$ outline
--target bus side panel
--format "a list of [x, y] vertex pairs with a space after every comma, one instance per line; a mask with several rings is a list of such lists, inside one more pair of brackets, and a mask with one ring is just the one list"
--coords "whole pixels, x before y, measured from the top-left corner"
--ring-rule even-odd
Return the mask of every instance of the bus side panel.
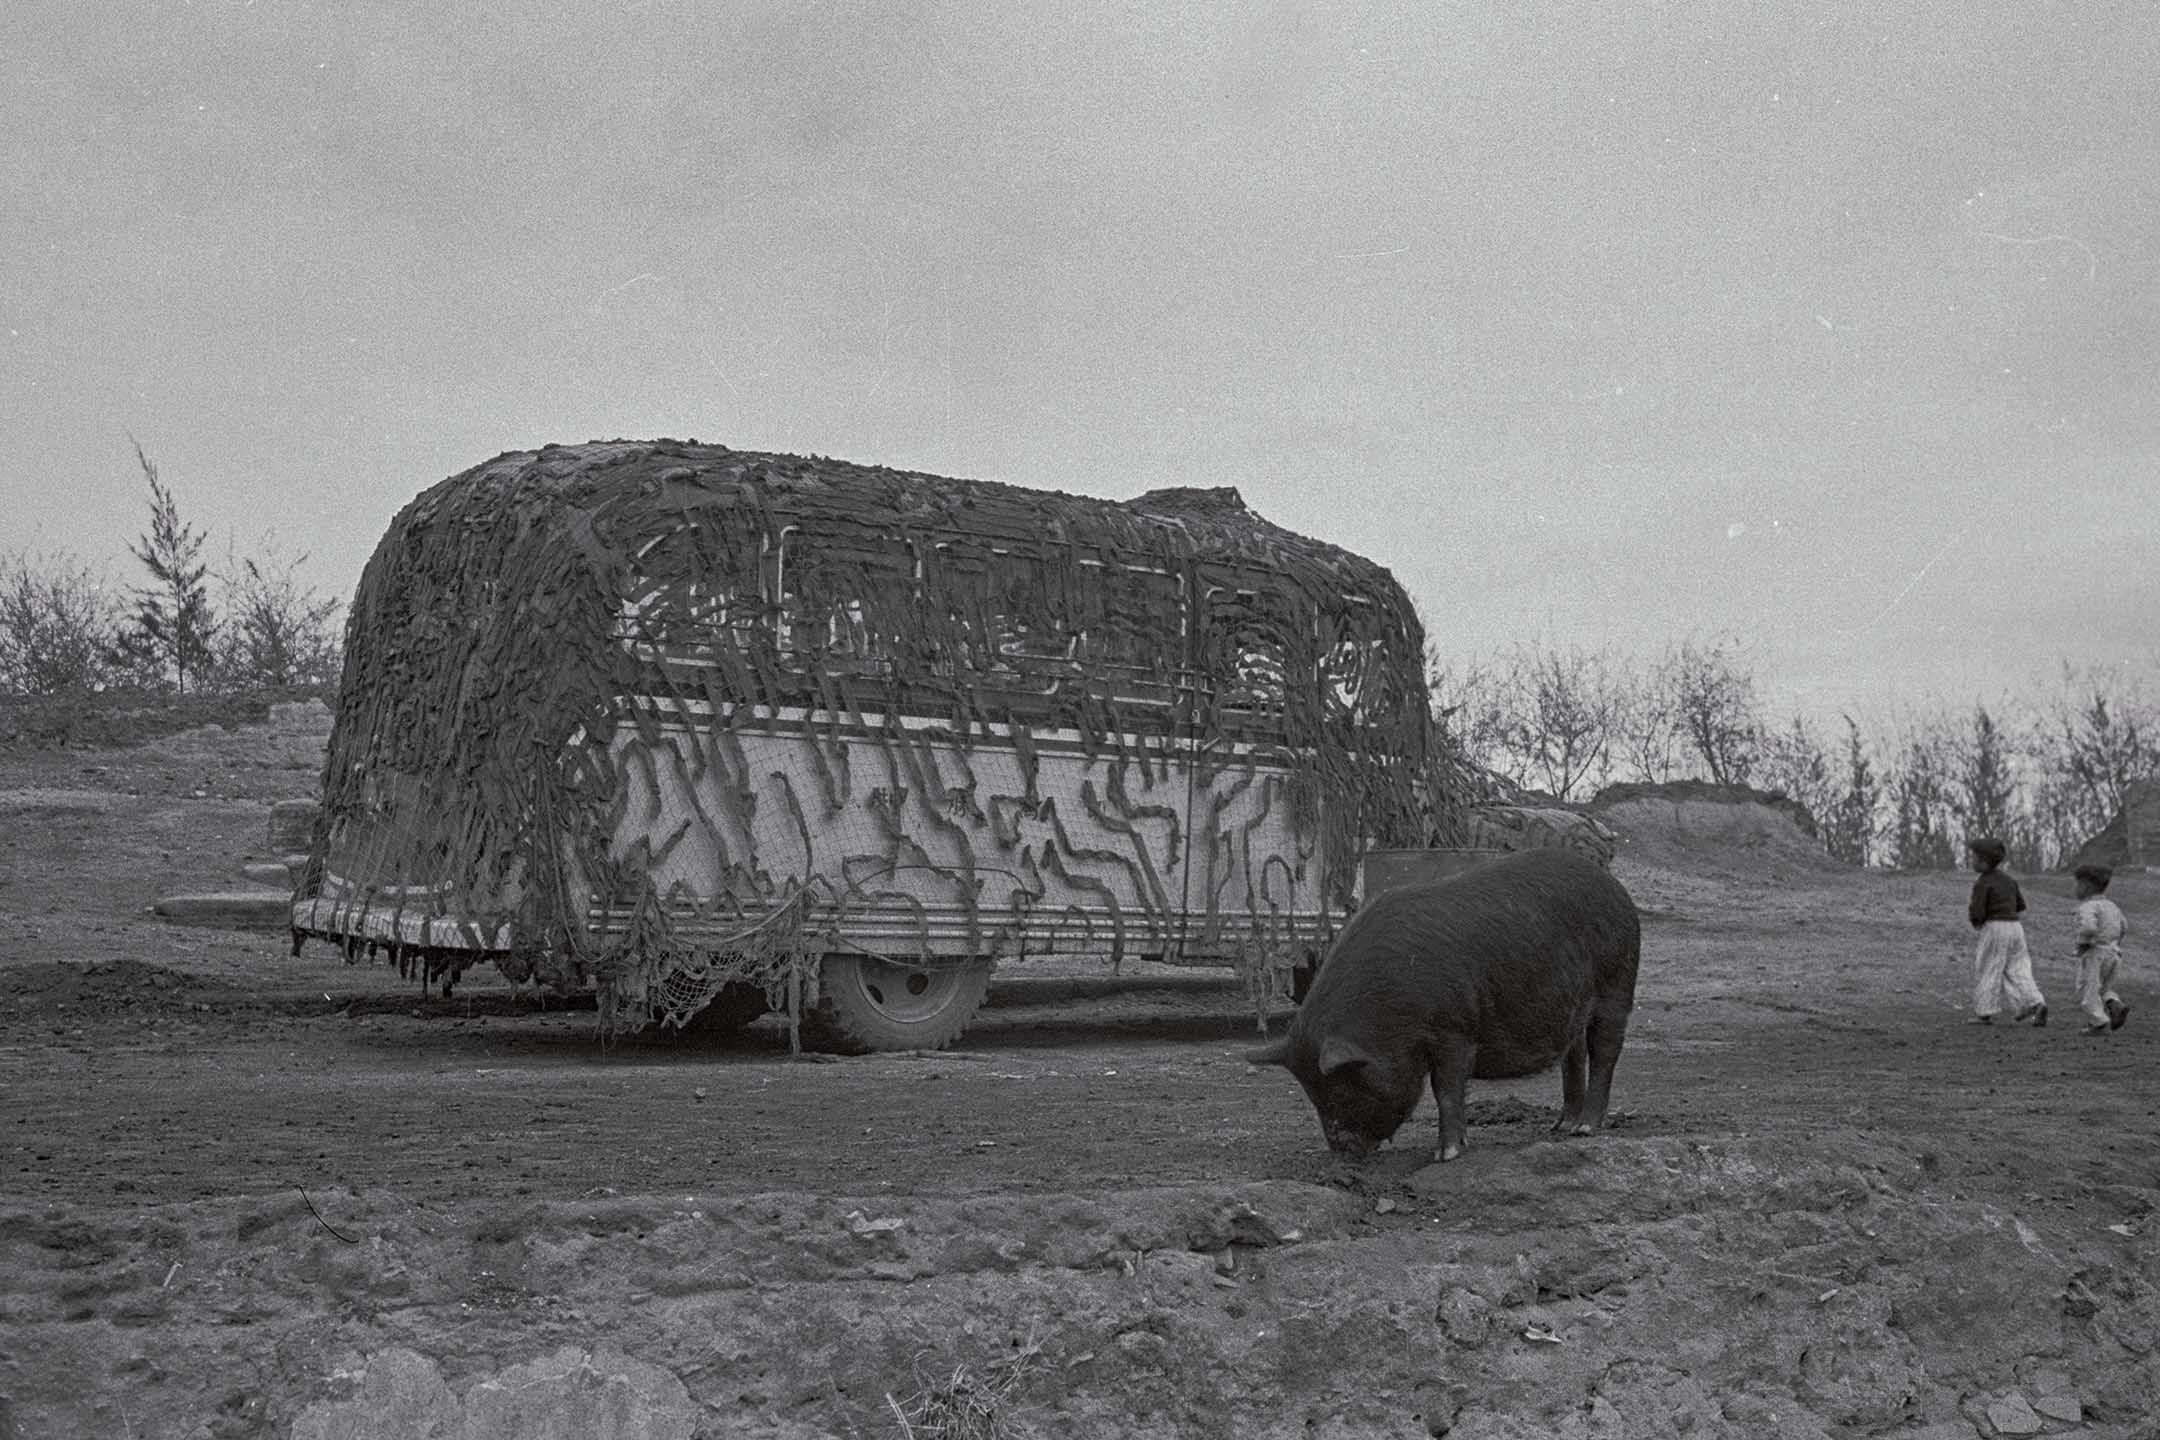
[[1003, 734], [965, 748], [914, 729], [901, 736], [828, 736], [816, 723], [776, 722], [717, 740], [674, 727], [650, 768], [616, 747], [618, 764], [628, 763], [631, 795], [612, 851], [619, 861], [644, 849], [653, 886], [672, 903], [678, 934], [719, 938], [753, 923], [795, 890], [809, 888], [820, 920], [833, 920], [852, 943], [888, 954], [974, 955], [1081, 948], [1128, 955], [1171, 954], [1183, 936], [1190, 826], [1186, 771], [1155, 756], [1119, 764], [1111, 750], [1088, 759], [1074, 737], [1042, 736], [1032, 740], [1033, 770]]
[[1293, 803], [1293, 777], [1285, 767], [1260, 763], [1249, 757], [1213, 771], [1204, 783], [1196, 781], [1191, 806], [1195, 827], [1188, 878], [1189, 953], [1227, 958], [1249, 943], [1284, 945], [1315, 941], [1327, 928], [1321, 881], [1325, 871], [1318, 826]]

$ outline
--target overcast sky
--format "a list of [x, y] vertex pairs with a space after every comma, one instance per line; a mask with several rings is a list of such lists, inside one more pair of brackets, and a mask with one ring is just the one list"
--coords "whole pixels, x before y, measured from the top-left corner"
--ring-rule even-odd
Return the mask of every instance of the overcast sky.
[[1643, 651], [1723, 629], [1757, 641], [1779, 694], [1821, 711], [1901, 696], [1998, 697], [2074, 661], [2160, 661], [2160, 6], [2146, 0], [1760, 4], [1185, 6], [283, 3], [279, 0], [8, 0], [0, 9], [0, 550], [72, 551], [124, 577], [145, 504], [131, 432], [197, 521], [249, 551], [271, 533], [325, 590], [346, 593], [395, 510], [435, 479], [508, 449], [608, 437], [689, 437], [1126, 498], [1160, 484], [1233, 484], [1269, 519], [1372, 556], [1406, 584], [1443, 652], [1468, 657], [1523, 637]]

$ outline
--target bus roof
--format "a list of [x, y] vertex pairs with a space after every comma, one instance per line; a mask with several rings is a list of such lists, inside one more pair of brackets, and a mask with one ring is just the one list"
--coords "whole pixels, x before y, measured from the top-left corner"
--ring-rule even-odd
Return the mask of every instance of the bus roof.
[[788, 522], [828, 516], [856, 525], [946, 532], [1040, 544], [1079, 544], [1129, 556], [1209, 560], [1280, 572], [1294, 581], [1301, 572], [1334, 595], [1344, 589], [1396, 607], [1411, 627], [1417, 624], [1410, 602], [1386, 569], [1362, 556], [1276, 525], [1250, 509], [1234, 486], [1158, 488], [1123, 502], [998, 482], [962, 479], [814, 456], [733, 450], [725, 445], [663, 439], [649, 442], [607, 441], [505, 453], [437, 484], [416, 500], [414, 518], [468, 523], [522, 497], [550, 495], [576, 509], [635, 508], [645, 537], [701, 514], [747, 507]]

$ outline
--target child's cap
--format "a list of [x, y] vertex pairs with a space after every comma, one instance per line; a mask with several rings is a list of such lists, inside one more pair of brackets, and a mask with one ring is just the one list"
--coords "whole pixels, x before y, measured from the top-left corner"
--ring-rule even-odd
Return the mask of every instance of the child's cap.
[[2076, 879], [2089, 883], [2097, 890], [2105, 890], [2112, 878], [2112, 868], [2097, 863], [2078, 866], [2073, 873]]
[[2007, 856], [2007, 848], [2001, 840], [1990, 837], [1978, 837], [1967, 842], [1969, 851], [1991, 864], [2001, 864]]

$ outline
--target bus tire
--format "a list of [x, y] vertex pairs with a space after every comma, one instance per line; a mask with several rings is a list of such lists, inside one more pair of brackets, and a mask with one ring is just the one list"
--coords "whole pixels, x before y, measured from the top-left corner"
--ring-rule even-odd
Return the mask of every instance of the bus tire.
[[813, 1048], [847, 1054], [944, 1049], [963, 1033], [984, 1000], [993, 964], [986, 959], [927, 967], [908, 962], [856, 954], [834, 954], [823, 957], [817, 1005], [804, 1016], [803, 1036]]
[[736, 983], [724, 986], [704, 1007], [693, 1014], [680, 1028], [678, 1033], [691, 1038], [719, 1036], [733, 1034], [768, 1012], [770, 1008], [763, 988], [757, 985]]

